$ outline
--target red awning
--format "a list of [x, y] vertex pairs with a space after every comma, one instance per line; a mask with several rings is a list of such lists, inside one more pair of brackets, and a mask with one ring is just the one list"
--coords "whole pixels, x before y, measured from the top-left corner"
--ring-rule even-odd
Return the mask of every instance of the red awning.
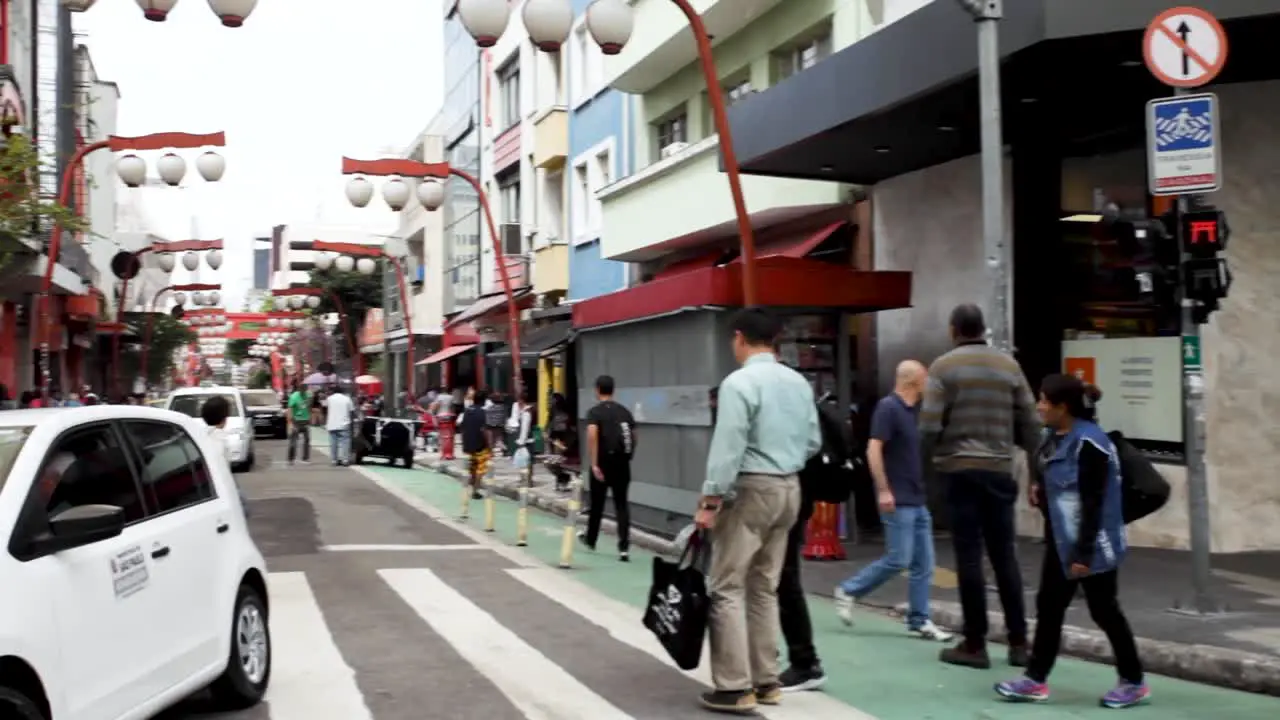
[[[910, 307], [911, 298], [911, 273], [894, 271], [859, 271], [847, 266], [800, 258], [773, 256], [757, 260], [758, 302], [764, 306], [783, 308], [825, 308], [864, 312]], [[573, 304], [573, 327], [581, 329], [638, 320], [706, 306], [739, 307], [743, 305], [741, 282], [742, 264], [700, 268]]]
[[466, 352], [474, 349], [475, 345], [459, 345], [446, 348], [436, 353], [421, 361], [415, 363], [416, 366], [425, 366], [430, 365], [447, 360]]
[[[811, 234], [794, 236], [777, 241], [761, 244], [757, 249], [757, 258], [779, 257], [796, 258], [804, 258], [837, 231], [846, 225], [847, 221], [837, 221]], [[740, 256], [732, 262], [741, 263]]]
[[[498, 293], [490, 296], [480, 298], [447, 323], [446, 328], [450, 328], [463, 323], [473, 322], [488, 315], [506, 312], [506, 298], [505, 293]], [[523, 310], [531, 306], [535, 299], [530, 288], [522, 288], [514, 291], [517, 308]]]
[[717, 250], [671, 264], [660, 271], [653, 277], [653, 281], [675, 277], [693, 271], [701, 270], [717, 265], [726, 254], [724, 250]]

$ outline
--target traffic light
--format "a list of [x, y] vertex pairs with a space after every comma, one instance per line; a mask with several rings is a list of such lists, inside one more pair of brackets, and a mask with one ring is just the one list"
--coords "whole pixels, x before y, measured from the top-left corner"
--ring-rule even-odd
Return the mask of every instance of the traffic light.
[[1227, 297], [1232, 281], [1232, 276], [1226, 260], [1221, 254], [1226, 248], [1231, 233], [1224, 212], [1211, 208], [1183, 213], [1181, 219], [1183, 243], [1187, 258], [1183, 264], [1181, 278], [1186, 298], [1196, 302], [1192, 307], [1193, 320], [1197, 325], [1206, 323], [1210, 315], [1219, 308], [1221, 299]]
[[1123, 218], [1100, 221], [1096, 231], [1103, 237], [1115, 241], [1122, 255], [1131, 260], [1133, 276], [1139, 295], [1160, 305], [1175, 304], [1176, 287], [1178, 280], [1179, 253], [1177, 243], [1168, 226], [1162, 219], [1146, 219], [1136, 220]]

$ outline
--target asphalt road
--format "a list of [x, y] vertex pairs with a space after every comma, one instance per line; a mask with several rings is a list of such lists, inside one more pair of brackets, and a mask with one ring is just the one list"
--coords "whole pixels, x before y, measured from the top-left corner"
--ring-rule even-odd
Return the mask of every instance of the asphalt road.
[[[370, 472], [334, 467], [318, 452], [310, 465], [285, 466], [283, 442], [259, 442], [257, 469], [239, 477], [250, 502], [251, 528], [269, 563], [274, 657], [272, 683], [265, 704], [240, 713], [214, 714], [198, 696], [165, 714], [163, 719], [232, 718], [239, 720], [515, 720], [532, 717], [544, 720], [678, 720], [707, 717], [695, 702], [706, 681], [705, 673], [684, 674], [673, 668], [640, 623], [636, 608], [620, 604], [510, 546], [423, 506], [413, 507], [376, 485]], [[771, 709], [766, 718], [810, 717], [816, 710], [827, 720], [871, 718], [820, 694], [809, 694], [802, 703]]]

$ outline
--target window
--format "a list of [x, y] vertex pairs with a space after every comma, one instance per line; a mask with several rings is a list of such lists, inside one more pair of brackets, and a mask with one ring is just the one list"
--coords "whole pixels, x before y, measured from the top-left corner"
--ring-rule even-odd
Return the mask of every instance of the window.
[[598, 238], [603, 224], [603, 215], [601, 203], [597, 194], [614, 180], [613, 155], [614, 148], [612, 142], [607, 142], [589, 151], [574, 160], [574, 183], [572, 187], [572, 195], [575, 242], [584, 242]]
[[[171, 397], [168, 409], [197, 419], [201, 418], [201, 410], [205, 402], [217, 395], [211, 394], [188, 394]], [[239, 404], [234, 396], [221, 395], [229, 403], [229, 417], [240, 417]]]
[[128, 522], [143, 520], [146, 515], [144, 503], [122, 445], [113, 429], [105, 424], [75, 431], [59, 439], [52, 448], [42, 467], [34, 489], [43, 501], [49, 519], [73, 507], [98, 504], [117, 506], [123, 509]]
[[556, 239], [563, 239], [565, 233], [564, 228], [564, 172], [546, 172], [542, 179], [541, 206], [541, 215], [538, 222], [539, 236], [540, 241], [547, 242]]
[[519, 172], [517, 171], [498, 179], [500, 203], [500, 223], [517, 224], [521, 223], [521, 196]]
[[603, 88], [603, 54], [599, 47], [590, 36], [584, 22], [578, 26], [571, 35], [570, 44], [570, 71], [571, 101], [576, 106], [589, 100]]
[[161, 514], [185, 508], [213, 498], [214, 494], [207, 465], [197, 446], [182, 428], [168, 423], [135, 421], [126, 423], [127, 434], [131, 437], [140, 454], [143, 493], [155, 514]]
[[595, 161], [598, 181], [595, 188], [596, 192], [608, 186], [613, 180], [613, 174], [611, 152], [609, 149], [605, 149], [596, 154]]
[[659, 152], [676, 143], [687, 143], [687, 114], [682, 112], [656, 124], [656, 130]]
[[813, 66], [830, 55], [832, 49], [830, 32], [824, 32], [784, 49], [777, 56], [777, 73], [779, 81]]
[[574, 232], [575, 236], [594, 235], [592, 224], [594, 212], [590, 209], [594, 195], [591, 188], [590, 179], [590, 168], [585, 163], [574, 167], [574, 184], [572, 201], [573, 205]]
[[519, 123], [521, 119], [520, 106], [520, 76], [518, 60], [513, 60], [498, 70], [499, 99], [500, 107], [501, 129], [505, 131]]

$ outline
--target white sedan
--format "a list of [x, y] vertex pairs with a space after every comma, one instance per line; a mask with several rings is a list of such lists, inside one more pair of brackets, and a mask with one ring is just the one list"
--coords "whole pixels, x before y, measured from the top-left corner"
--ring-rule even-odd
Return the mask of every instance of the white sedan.
[[267, 689], [271, 666], [265, 563], [249, 532], [229, 466], [202, 423], [179, 413], [139, 406], [101, 405], [89, 407], [0, 412], [0, 528], [8, 538], [6, 552], [0, 554], [0, 586], [8, 589], [0, 603], [0, 718], [28, 720], [142, 720], [209, 686], [216, 702], [230, 709], [258, 704]]

